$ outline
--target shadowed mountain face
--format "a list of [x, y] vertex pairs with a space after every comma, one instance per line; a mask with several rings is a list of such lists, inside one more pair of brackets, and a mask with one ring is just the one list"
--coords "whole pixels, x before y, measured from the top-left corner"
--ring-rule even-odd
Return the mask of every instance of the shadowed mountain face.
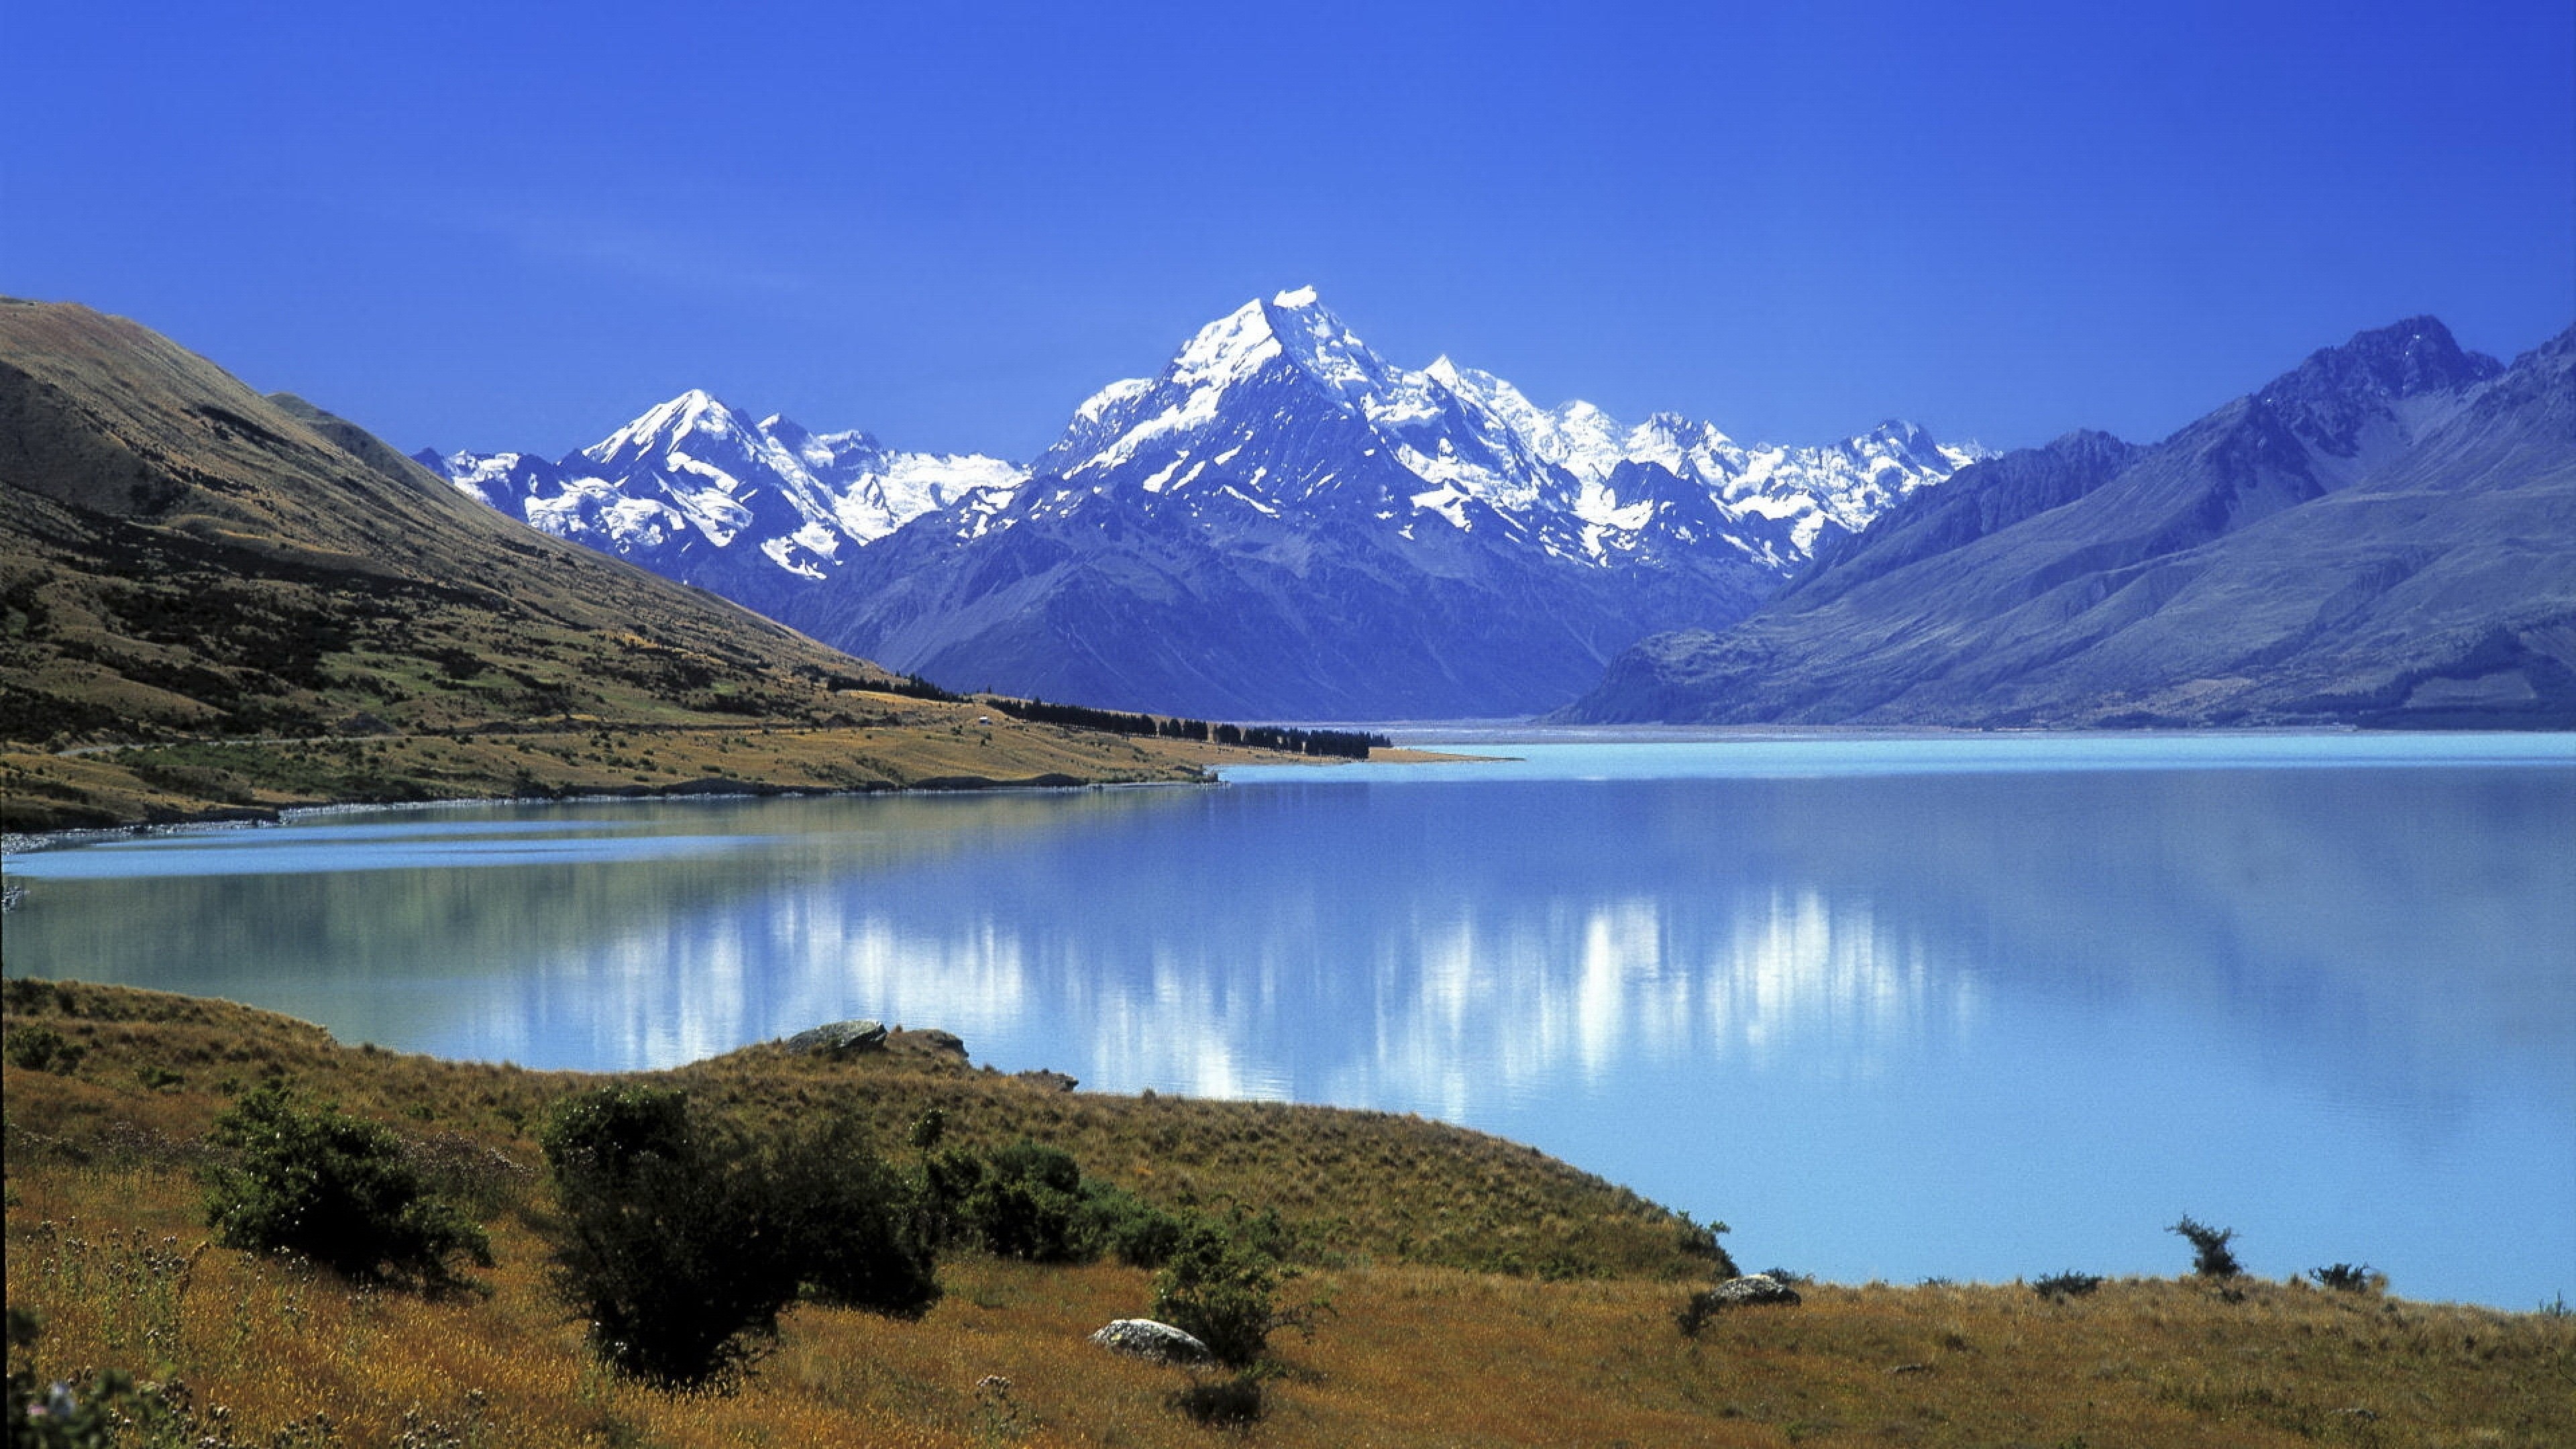
[[2355, 724], [2562, 727], [2576, 722], [2576, 330], [2504, 367], [2458, 347], [2438, 322], [2425, 317], [2358, 336], [2148, 448], [2086, 433], [1978, 464], [1887, 511], [1866, 533], [1819, 550], [1815, 567], [1734, 628], [1659, 635], [1624, 653], [1566, 720], [1929, 724], [1987, 726]]
[[578, 712], [614, 720], [812, 716], [833, 706], [823, 682], [884, 675], [727, 603], [504, 519], [354, 426], [287, 395], [264, 398], [215, 366], [136, 324], [71, 305], [0, 302], [0, 739], [14, 741], [131, 740], [208, 733], [294, 735], [386, 727], [441, 728]]

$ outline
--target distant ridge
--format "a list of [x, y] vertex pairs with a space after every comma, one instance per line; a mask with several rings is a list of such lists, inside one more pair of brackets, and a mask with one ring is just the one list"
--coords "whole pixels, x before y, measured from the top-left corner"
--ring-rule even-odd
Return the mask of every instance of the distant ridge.
[[2364, 332], [2149, 447], [2086, 433], [1970, 466], [1939, 490], [1899, 502], [1864, 534], [1820, 548], [1814, 567], [1733, 628], [1664, 634], [1622, 653], [1596, 689], [1556, 717], [1581, 722], [1851, 723], [2021, 727], [2322, 725], [2564, 728], [2576, 724], [2576, 328], [2505, 366], [2461, 348], [2435, 318]]

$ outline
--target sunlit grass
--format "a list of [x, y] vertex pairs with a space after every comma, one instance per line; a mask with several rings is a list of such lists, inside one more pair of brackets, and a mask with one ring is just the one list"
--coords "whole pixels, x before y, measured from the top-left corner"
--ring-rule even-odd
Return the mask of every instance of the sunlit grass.
[[[852, 1102], [891, 1127], [937, 1102], [963, 1138], [997, 1144], [1027, 1134], [1067, 1145], [1092, 1172], [1169, 1200], [1183, 1176], [1201, 1201], [1276, 1205], [1305, 1235], [1293, 1295], [1329, 1303], [1312, 1337], [1279, 1334], [1253, 1442], [1283, 1444], [2549, 1445], [2576, 1442], [2576, 1321], [2247, 1279], [2109, 1279], [2087, 1295], [2047, 1299], [2026, 1285], [1804, 1286], [1802, 1306], [1720, 1310], [1691, 1338], [1674, 1325], [1691, 1264], [1660, 1211], [1525, 1149], [1411, 1118], [1272, 1106], [1064, 1095], [917, 1052], [833, 1066], [758, 1048], [661, 1075], [755, 1117]], [[548, 1208], [529, 1131], [549, 1101], [591, 1079], [343, 1048], [314, 1028], [224, 1004], [117, 989], [12, 984], [10, 1032], [36, 1018], [88, 1049], [70, 1075], [8, 1067], [7, 1297], [46, 1318], [36, 1366], [50, 1378], [113, 1366], [181, 1384], [200, 1428], [240, 1443], [581, 1444], [1206, 1445], [1209, 1434], [1170, 1406], [1190, 1373], [1104, 1354], [1086, 1334], [1150, 1302], [1150, 1275], [1117, 1265], [1041, 1266], [964, 1254], [942, 1262], [943, 1300], [918, 1322], [800, 1304], [739, 1392], [672, 1395], [604, 1371], [545, 1284], [539, 1223]], [[438, 1297], [356, 1285], [295, 1262], [208, 1246], [195, 1165], [227, 1091], [275, 1070], [394, 1127], [487, 1218], [497, 1262], [469, 1290]], [[1551, 1280], [1529, 1262], [1549, 1254], [1589, 1275]], [[1442, 1265], [1451, 1258], [1523, 1265], [1518, 1275]], [[156, 1061], [183, 1080], [154, 1088], [137, 1068]]]
[[1158, 737], [1131, 737], [1018, 721], [988, 706], [853, 691], [837, 696], [856, 725], [714, 722], [685, 716], [572, 725], [478, 726], [471, 733], [394, 733], [337, 739], [201, 741], [117, 747], [69, 756], [21, 747], [0, 754], [0, 826], [31, 829], [346, 802], [385, 802], [572, 794], [653, 794], [701, 790], [872, 791], [961, 782], [1141, 783], [1199, 780], [1211, 764], [1297, 757]]

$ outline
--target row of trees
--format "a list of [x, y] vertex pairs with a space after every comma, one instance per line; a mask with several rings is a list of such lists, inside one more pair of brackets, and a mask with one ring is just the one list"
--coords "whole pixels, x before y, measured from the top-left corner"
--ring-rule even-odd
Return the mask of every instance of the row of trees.
[[1392, 742], [1386, 735], [1367, 732], [1275, 726], [1243, 726], [1182, 717], [1163, 717], [1032, 700], [995, 699], [994, 706], [1022, 720], [1129, 735], [1183, 739], [1314, 756], [1365, 759], [1372, 748], [1389, 748]]

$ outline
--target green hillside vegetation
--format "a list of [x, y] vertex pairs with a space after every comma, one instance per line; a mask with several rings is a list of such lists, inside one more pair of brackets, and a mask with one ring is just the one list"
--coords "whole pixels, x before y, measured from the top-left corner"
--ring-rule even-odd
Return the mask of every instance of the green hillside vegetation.
[[1188, 779], [1231, 752], [1186, 739], [1114, 740], [1009, 721], [975, 732], [988, 707], [906, 693], [906, 682], [712, 596], [530, 529], [479, 504], [362, 430], [289, 395], [266, 397], [149, 329], [81, 307], [0, 299], [0, 825], [18, 831], [265, 811], [295, 803], [759, 785], [803, 789], [889, 788], [934, 783]]
[[[108, 1370], [150, 1385], [106, 1396], [131, 1422], [120, 1442], [175, 1445], [1199, 1444], [1233, 1413], [1247, 1442], [1287, 1444], [2549, 1444], [2576, 1434], [2576, 1317], [2407, 1302], [2362, 1268], [2281, 1284], [2231, 1274], [2109, 1281], [2069, 1271], [2026, 1285], [1801, 1285], [1798, 1306], [1684, 1310], [1724, 1263], [1702, 1227], [1524, 1147], [1413, 1117], [1309, 1107], [1088, 1094], [970, 1067], [953, 1037], [914, 1029], [843, 1061], [761, 1045], [667, 1071], [601, 1078], [345, 1047], [313, 1026], [226, 1003], [124, 989], [17, 980], [6, 988], [7, 1295], [35, 1336], [12, 1350], [13, 1384], [73, 1383], [94, 1402]], [[814, 1283], [738, 1344], [748, 1372], [685, 1388], [614, 1368], [548, 1265], [578, 1212], [548, 1154], [601, 1133], [561, 1127], [570, 1102], [678, 1101], [719, 1136], [703, 1175], [833, 1202], [848, 1222], [970, 1160], [987, 1186], [922, 1197], [954, 1218], [938, 1242], [934, 1282], [834, 1266], [832, 1234], [799, 1249]], [[1274, 1326], [1248, 1374], [1125, 1360], [1086, 1341], [1108, 1319], [1187, 1310], [1206, 1282], [1069, 1217], [1045, 1237], [1049, 1201], [1102, 1222], [1196, 1222], [1306, 1328]], [[340, 1176], [411, 1229], [392, 1258], [335, 1239], [298, 1254], [239, 1247], [278, 1204], [254, 1190], [267, 1138], [332, 1142]]]

